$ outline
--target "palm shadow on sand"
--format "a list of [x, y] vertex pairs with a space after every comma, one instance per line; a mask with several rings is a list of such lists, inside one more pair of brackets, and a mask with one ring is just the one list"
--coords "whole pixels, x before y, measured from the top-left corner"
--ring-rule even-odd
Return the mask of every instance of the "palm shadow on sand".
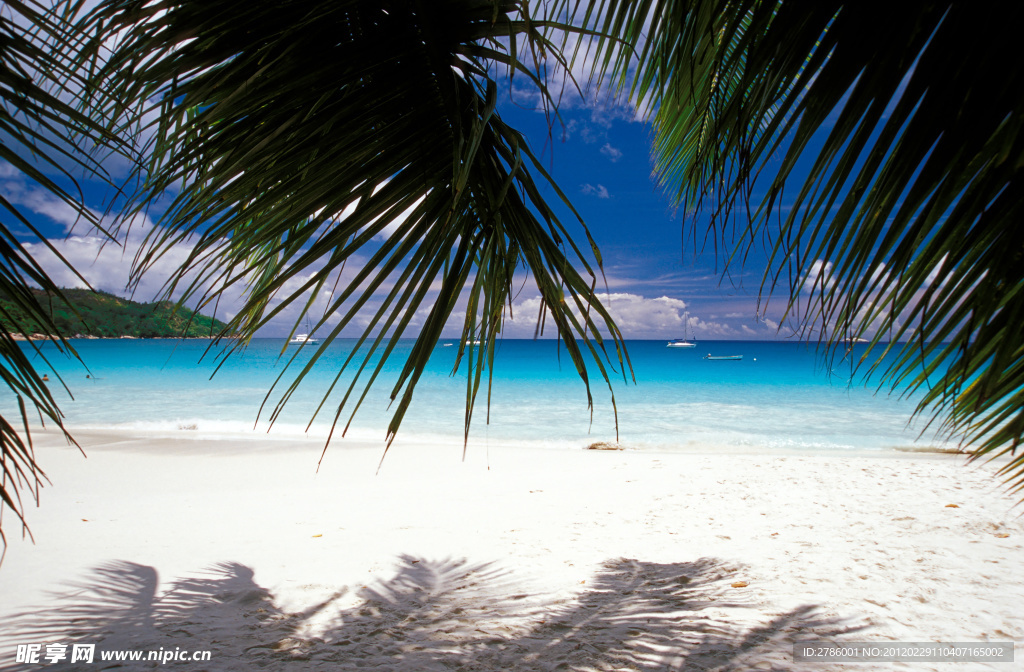
[[56, 598], [49, 609], [24, 612], [0, 626], [1, 670], [29, 669], [13, 662], [16, 643], [97, 644], [94, 664], [53, 663], [48, 669], [154, 669], [159, 662], [116, 663], [99, 661], [99, 652], [115, 650], [211, 650], [211, 662], [171, 662], [175, 670], [326, 669], [382, 669], [415, 672], [450, 670], [679, 670], [802, 669], [809, 664], [792, 661], [793, 640], [840, 640], [858, 629], [839, 619], [819, 617], [812, 605], [775, 615], [761, 613], [743, 591], [732, 588], [734, 567], [713, 559], [664, 564], [623, 559], [609, 562], [575, 594], [562, 598], [517, 592], [511, 573], [491, 563], [474, 564], [464, 560], [433, 560], [403, 556], [393, 577], [350, 593], [346, 587], [302, 612], [282, 610], [271, 593], [256, 583], [252, 569], [237, 563], [221, 563], [196, 577], [179, 580], [159, 595], [157, 571], [151, 567], [123, 561], [106, 564]]

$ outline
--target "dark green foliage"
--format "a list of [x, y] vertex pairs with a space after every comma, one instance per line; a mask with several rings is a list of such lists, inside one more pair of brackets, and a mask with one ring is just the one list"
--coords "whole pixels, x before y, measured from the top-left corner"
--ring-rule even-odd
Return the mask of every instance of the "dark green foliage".
[[[168, 301], [141, 303], [121, 298], [105, 292], [80, 289], [62, 289], [60, 296], [37, 290], [31, 291], [45, 313], [50, 316], [61, 337], [91, 336], [110, 338], [129, 336], [138, 338], [211, 337], [222, 335], [226, 326], [223, 322], [194, 312]], [[21, 311], [20, 307], [5, 297], [0, 297], [0, 327], [15, 334], [22, 328], [24, 334], [45, 333], [47, 327]]]
[[[94, 215], [82, 205], [80, 195], [59, 185], [58, 181], [74, 183], [72, 172], [84, 171], [102, 179], [104, 174], [98, 161], [88, 150], [111, 151], [119, 145], [112, 135], [76, 108], [72, 92], [82, 85], [77, 66], [67, 58], [76, 39], [67, 22], [76, 9], [68, 5], [69, 15], [52, 14], [48, 4], [32, 0], [5, 0], [0, 10], [0, 157], [80, 216], [79, 227], [99, 227]], [[61, 412], [32, 362], [47, 364], [43, 352], [22, 349], [12, 335], [25, 332], [30, 324], [47, 334], [58, 331], [31, 291], [34, 285], [57, 295], [60, 291], [39, 264], [21, 244], [31, 238], [48, 247], [58, 260], [65, 261], [6, 194], [0, 194], [0, 293], [8, 298], [7, 305], [18, 314], [0, 312], [4, 327], [0, 329], [0, 381], [17, 400], [21, 418], [0, 417], [0, 521], [6, 507], [24, 526], [22, 490], [35, 499], [46, 477], [36, 462], [27, 422], [33, 417], [63, 428]], [[67, 344], [55, 338], [56, 346], [75, 357], [75, 351]], [[54, 94], [57, 87], [66, 87], [63, 95]], [[7, 541], [0, 527], [0, 545]]]
[[[599, 44], [597, 72], [655, 108], [657, 177], [689, 215], [710, 215], [710, 238], [724, 245], [729, 261], [742, 263], [752, 246], [762, 246], [770, 258], [761, 288], [764, 303], [775, 291], [785, 295], [786, 313], [806, 336], [830, 349], [843, 348], [850, 338], [867, 336], [871, 345], [860, 363], [881, 373], [885, 384], [900, 392], [929, 386], [918, 411], [931, 414], [978, 455], [1015, 455], [1004, 470], [1015, 488], [1024, 488], [1024, 456], [1015, 452], [1024, 435], [1024, 225], [1024, 53], [1017, 47], [1024, 8], [1020, 2], [833, 0], [605, 0], [592, 3], [555, 2], [551, 11], [578, 12], [576, 19], [612, 36]], [[896, 364], [880, 367], [885, 354]]]
[[[578, 234], [590, 237], [569, 202], [553, 183], [521, 134], [504, 123], [497, 112], [498, 92], [490, 73], [498, 67], [539, 83], [536, 62], [554, 51], [527, 14], [527, 2], [481, 0], [278, 2], [171, 0], [157, 11], [145, 0], [109, 0], [99, 5], [79, 29], [92, 37], [96, 64], [92, 110], [120, 132], [149, 137], [148, 162], [135, 174], [142, 186], [123, 212], [129, 218], [166, 193], [172, 200], [140, 255], [137, 273], [143, 273], [178, 242], [192, 240], [191, 255], [170, 283], [206, 304], [241, 286], [244, 303], [229, 324], [240, 348], [263, 325], [290, 307], [308, 310], [314, 296], [329, 296], [329, 308], [312, 329], [325, 329], [328, 315], [338, 318], [301, 374], [320, 364], [320, 353], [347, 327], [362, 327], [360, 358], [343, 364], [358, 371], [334, 415], [353, 414], [402, 336], [417, 340], [391, 395], [395, 401], [388, 439], [396, 433], [427, 361], [449, 319], [464, 326], [459, 359], [468, 354], [465, 427], [468, 435], [475, 400], [486, 383], [496, 340], [517, 287], [514, 275], [520, 268], [531, 272], [554, 327], [590, 394], [585, 349], [589, 349], [605, 381], [608, 364], [626, 370], [619, 332], [593, 294], [601, 271], [596, 245], [577, 248], [565, 223], [540, 194], [545, 183], [554, 187], [562, 214], [576, 221]], [[121, 33], [114, 51], [106, 52], [112, 33]]]

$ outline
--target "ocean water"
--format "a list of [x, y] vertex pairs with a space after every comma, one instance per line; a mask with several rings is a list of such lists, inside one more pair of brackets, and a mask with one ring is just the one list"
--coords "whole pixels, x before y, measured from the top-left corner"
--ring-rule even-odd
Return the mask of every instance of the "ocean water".
[[[699, 449], [722, 450], [882, 450], [943, 445], [933, 432], [921, 434], [925, 421], [910, 422], [916, 399], [901, 399], [851, 374], [849, 362], [833, 362], [831, 370], [813, 348], [794, 342], [706, 341], [694, 349], [666, 348], [664, 340], [627, 342], [636, 382], [613, 372], [612, 385], [618, 413], [618, 438], [610, 391], [595, 368], [591, 372], [592, 413], [588, 410], [586, 390], [563, 348], [553, 341], [506, 340], [498, 344], [488, 418], [485, 382], [480, 392], [469, 438], [554, 447], [582, 447], [597, 441], [618, 441], [626, 447], [648, 450]], [[327, 436], [350, 375], [346, 374], [331, 392], [331, 386], [355, 341], [334, 342], [270, 424], [270, 417], [282, 393], [314, 350], [285, 345], [282, 339], [256, 339], [246, 350], [222, 359], [208, 341], [138, 340], [74, 340], [85, 365], [60, 355], [52, 345], [43, 346], [53, 367], [50, 384], [71, 428], [121, 428], [175, 434], [185, 438], [225, 434], [256, 437]], [[435, 350], [399, 432], [402, 441], [462, 439], [465, 424], [466, 366], [453, 374], [457, 349], [444, 340]], [[346, 436], [383, 441], [390, 416], [390, 391], [411, 346], [411, 341], [398, 348], [356, 414]], [[7, 392], [0, 405], [5, 414], [16, 412], [15, 400]], [[743, 355], [742, 361], [709, 361], [705, 355]], [[349, 418], [348, 410], [339, 418], [342, 428]]]

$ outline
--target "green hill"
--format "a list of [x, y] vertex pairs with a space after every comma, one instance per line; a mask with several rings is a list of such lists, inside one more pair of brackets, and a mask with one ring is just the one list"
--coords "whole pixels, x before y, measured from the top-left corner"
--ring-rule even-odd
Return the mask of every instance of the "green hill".
[[[80, 289], [62, 289], [68, 303], [39, 290], [32, 291], [51, 315], [61, 335], [66, 337], [83, 336], [115, 338], [125, 336], [141, 338], [177, 337], [208, 337], [218, 334], [226, 326], [222, 322], [194, 312], [168, 301], [141, 303], [118, 297], [109, 293]], [[43, 328], [33, 320], [28, 319], [24, 312], [6, 297], [0, 295], [0, 324], [9, 331], [15, 331], [14, 322], [21, 324], [27, 335], [44, 332]]]

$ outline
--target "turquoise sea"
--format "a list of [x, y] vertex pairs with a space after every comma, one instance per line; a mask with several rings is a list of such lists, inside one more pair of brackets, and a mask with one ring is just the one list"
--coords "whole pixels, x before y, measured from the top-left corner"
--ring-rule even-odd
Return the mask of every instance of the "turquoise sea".
[[[637, 383], [613, 377], [620, 442], [627, 447], [652, 450], [693, 449], [730, 450], [886, 450], [942, 444], [932, 432], [919, 436], [925, 421], [908, 424], [916, 401], [877, 390], [876, 384], [851, 377], [849, 362], [833, 362], [831, 370], [814, 348], [798, 342], [705, 341], [695, 349], [667, 348], [664, 340], [627, 342]], [[69, 391], [64, 391], [51, 372], [51, 384], [71, 428], [122, 428], [197, 437], [210, 435], [287, 436], [327, 434], [344, 386], [340, 384], [318, 415], [308, 424], [355, 341], [335, 341], [271, 427], [267, 420], [280, 395], [274, 391], [258, 419], [259, 408], [297, 346], [285, 346], [283, 339], [260, 339], [221, 362], [207, 340], [74, 340], [85, 365], [60, 355], [50, 343], [42, 346]], [[595, 441], [615, 441], [617, 432], [608, 389], [595, 369], [591, 372], [594, 407], [591, 419], [584, 386], [563, 349], [553, 341], [504, 340], [497, 347], [489, 424], [483, 386], [469, 438], [554, 447], [582, 447]], [[462, 439], [466, 390], [466, 367], [452, 376], [457, 347], [444, 340], [436, 349], [400, 431], [402, 440]], [[354, 418], [348, 437], [383, 441], [386, 431], [390, 390], [412, 341], [398, 350]], [[306, 346], [278, 384], [281, 392], [313, 350]], [[708, 361], [702, 357], [708, 355], [743, 355], [742, 361]], [[15, 401], [8, 392], [1, 403], [4, 414], [15, 413]]]

